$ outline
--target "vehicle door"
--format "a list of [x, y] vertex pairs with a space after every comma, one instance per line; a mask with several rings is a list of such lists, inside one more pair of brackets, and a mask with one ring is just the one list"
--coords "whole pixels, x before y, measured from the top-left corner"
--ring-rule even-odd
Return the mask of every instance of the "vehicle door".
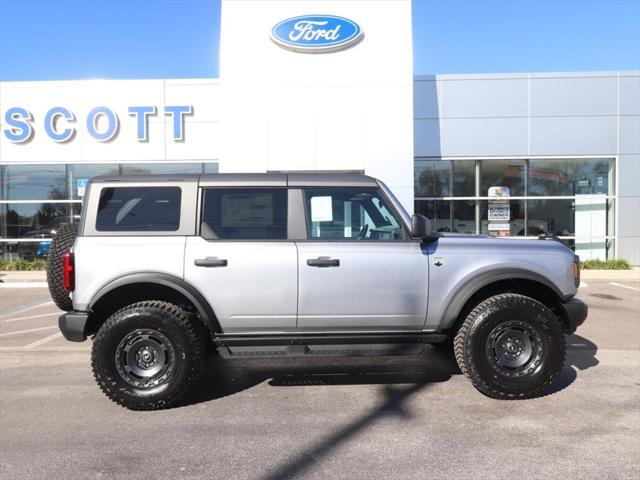
[[303, 193], [307, 227], [307, 240], [298, 242], [299, 276], [298, 331], [359, 331], [394, 330], [398, 331], [417, 330], [423, 328], [426, 319], [428, 291], [428, 259], [419, 242], [411, 238], [400, 217], [384, 194], [377, 188], [317, 187], [304, 189]]
[[199, 235], [187, 239], [185, 257], [185, 279], [195, 285], [208, 300], [224, 332], [251, 332], [295, 331], [297, 310], [297, 254], [294, 242], [287, 240], [287, 217], [288, 195], [286, 188], [207, 187], [202, 189], [202, 194]]

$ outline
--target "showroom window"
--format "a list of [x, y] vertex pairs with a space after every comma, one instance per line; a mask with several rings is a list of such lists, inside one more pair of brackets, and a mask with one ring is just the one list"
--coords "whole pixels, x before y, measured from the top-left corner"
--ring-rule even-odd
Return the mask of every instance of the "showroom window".
[[[614, 219], [615, 209], [615, 187], [614, 160], [610, 158], [550, 159], [472, 159], [451, 160], [415, 159], [415, 211], [431, 219], [436, 229], [442, 232], [475, 233], [523, 237], [553, 236], [559, 238], [585, 258], [613, 258], [615, 243]], [[499, 203], [504, 218], [498, 223], [495, 219], [495, 203]]]
[[90, 178], [100, 175], [146, 174], [167, 173], [171, 174], [192, 173], [218, 173], [218, 162], [199, 163], [71, 164], [12, 164], [0, 166], [0, 258], [8, 259], [27, 258], [46, 258], [51, 239], [62, 225], [77, 222], [80, 216], [85, 186]]

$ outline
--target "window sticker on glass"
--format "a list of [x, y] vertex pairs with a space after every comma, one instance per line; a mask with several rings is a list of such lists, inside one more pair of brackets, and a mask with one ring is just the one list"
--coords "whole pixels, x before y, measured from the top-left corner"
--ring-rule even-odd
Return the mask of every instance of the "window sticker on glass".
[[318, 196], [311, 198], [311, 218], [312, 222], [329, 222], [333, 221], [332, 198], [331, 196]]
[[263, 226], [272, 224], [274, 219], [272, 194], [268, 193], [244, 194], [230, 194], [222, 196], [222, 225], [227, 227], [242, 226], [249, 224]]

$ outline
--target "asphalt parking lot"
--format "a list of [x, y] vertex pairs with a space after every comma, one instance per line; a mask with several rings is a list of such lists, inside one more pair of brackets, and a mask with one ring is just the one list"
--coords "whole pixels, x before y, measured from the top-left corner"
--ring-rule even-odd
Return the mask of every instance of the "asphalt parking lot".
[[429, 347], [421, 356], [331, 359], [224, 360], [212, 354], [207, 375], [189, 404], [165, 412], [131, 412], [117, 406], [102, 395], [92, 378], [89, 358], [90, 342], [75, 344], [64, 341], [57, 329], [57, 313], [44, 288], [0, 288], [0, 477], [4, 479], [55, 478], [217, 478], [242, 479], [309, 478], [415, 478], [639, 478], [640, 470], [640, 281], [588, 281], [578, 295], [590, 305], [590, 317], [577, 333], [568, 338], [568, 359], [558, 383], [543, 398], [521, 401], [495, 401], [478, 394], [459, 371], [451, 355]]

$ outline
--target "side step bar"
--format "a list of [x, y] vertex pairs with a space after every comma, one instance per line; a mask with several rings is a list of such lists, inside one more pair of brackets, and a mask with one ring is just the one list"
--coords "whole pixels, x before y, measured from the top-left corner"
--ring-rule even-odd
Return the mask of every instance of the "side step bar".
[[364, 344], [411, 344], [440, 343], [446, 341], [446, 334], [425, 332], [411, 333], [389, 333], [374, 334], [366, 333], [360, 334], [307, 334], [247, 335], [218, 335], [213, 338], [214, 344], [218, 347], [251, 346], [280, 346], [303, 345], [341, 345]]

